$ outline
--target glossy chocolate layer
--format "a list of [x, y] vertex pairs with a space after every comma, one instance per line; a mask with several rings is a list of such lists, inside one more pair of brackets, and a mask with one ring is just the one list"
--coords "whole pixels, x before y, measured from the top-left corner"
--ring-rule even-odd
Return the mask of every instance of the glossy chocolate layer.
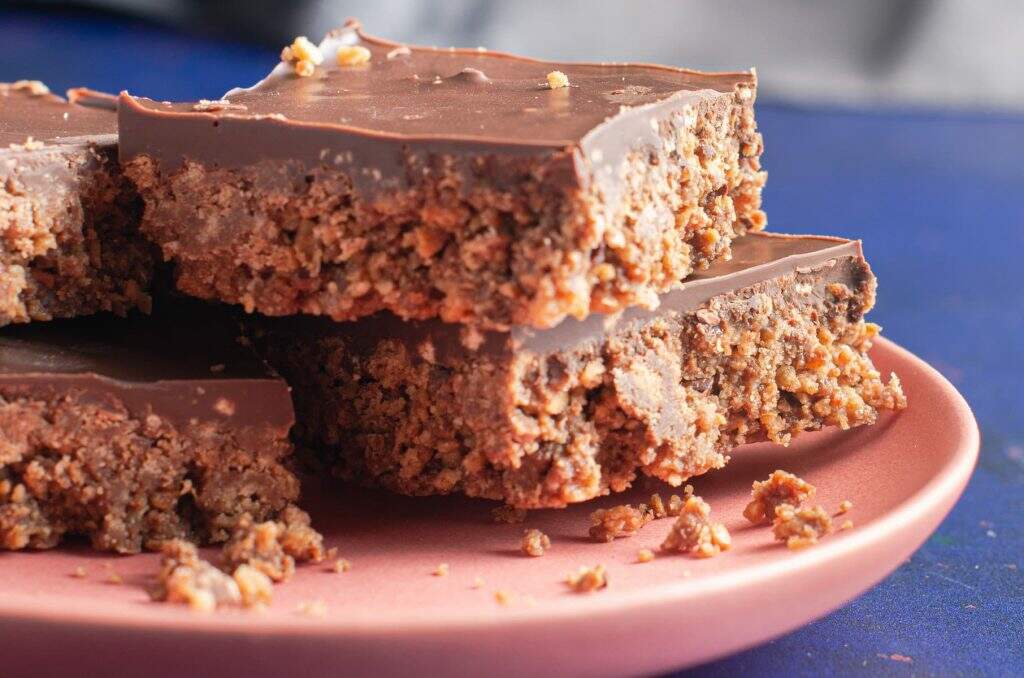
[[290, 427], [294, 419], [289, 390], [285, 382], [237, 342], [234, 326], [220, 314], [199, 304], [184, 304], [151, 317], [134, 315], [126, 319], [106, 315], [4, 328], [0, 335], [0, 394], [56, 396], [76, 390], [101, 401], [119, 401], [137, 417], [152, 413], [176, 422], [221, 420], [236, 426], [259, 426]]
[[[120, 107], [122, 160], [145, 154], [157, 159], [165, 170], [172, 170], [185, 159], [227, 167], [246, 165], [267, 158], [300, 159], [310, 163], [332, 162], [382, 173], [385, 177], [401, 169], [404, 151], [460, 155], [527, 154], [538, 155], [580, 150], [596, 166], [614, 167], [628, 149], [656, 140], [656, 121], [704, 97], [731, 97], [738, 86], [755, 86], [753, 73], [705, 73], [648, 64], [596, 64], [547, 62], [483, 50], [406, 46], [363, 34], [358, 23], [352, 22], [328, 35], [321, 44], [324, 62], [311, 77], [297, 77], [291, 65], [281, 62], [266, 79], [250, 88], [229, 91], [223, 108], [158, 102], [121, 94]], [[372, 54], [369, 64], [339, 67], [335, 57], [339, 46], [362, 45]], [[567, 74], [571, 87], [551, 90], [544, 78], [555, 69]]]
[[[822, 281], [846, 283], [859, 288], [866, 270], [860, 242], [823, 236], [798, 236], [769, 233], [752, 233], [734, 241], [731, 260], [717, 262], [708, 269], [692, 276], [675, 289], [660, 295], [660, 305], [654, 310], [634, 307], [615, 315], [592, 314], [583, 320], [569, 318], [552, 328], [543, 330], [519, 326], [508, 332], [485, 332], [477, 351], [489, 355], [511, 355], [516, 352], [546, 354], [568, 350], [587, 342], [598, 342], [609, 335], [666, 314], [691, 312], [715, 297], [730, 294], [759, 283], [807, 269], [819, 269]], [[406, 322], [388, 313], [382, 313], [357, 322], [335, 323], [320, 318], [300, 317], [267, 321], [294, 334], [298, 342], [303, 335], [336, 335], [342, 337], [357, 350], [375, 345], [385, 338], [399, 339], [414, 349], [425, 343], [432, 344], [436, 361], [445, 364], [475, 354], [463, 345], [461, 327], [435, 320]], [[815, 287], [808, 294], [824, 294], [823, 288]]]
[[[24, 145], [28, 137], [47, 145], [78, 144], [92, 142], [112, 144], [116, 142], [117, 119], [112, 110], [110, 96], [88, 90], [70, 90], [69, 94], [75, 103], [50, 93], [36, 93], [27, 85], [17, 87], [12, 84], [0, 83], [0, 153], [7, 151], [12, 144]], [[87, 92], [88, 96], [77, 96]]]

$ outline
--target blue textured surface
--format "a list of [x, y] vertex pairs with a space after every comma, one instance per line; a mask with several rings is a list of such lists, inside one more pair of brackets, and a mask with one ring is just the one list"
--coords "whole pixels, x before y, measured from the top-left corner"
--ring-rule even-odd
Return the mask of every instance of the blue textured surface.
[[[930, 362], [955, 383], [974, 408], [983, 433], [981, 462], [962, 500], [932, 538], [897, 572], [844, 608], [781, 639], [687, 673], [694, 675], [994, 675], [1024, 674], [1024, 400], [1024, 117], [822, 110], [763, 104], [759, 105], [759, 123], [767, 142], [766, 164], [771, 175], [765, 197], [770, 229], [792, 231], [860, 237], [882, 285], [873, 319], [884, 326], [886, 335]], [[125, 89], [159, 99], [215, 98], [234, 85], [253, 83], [276, 59], [274, 52], [181, 35], [145, 24], [80, 16], [53, 19], [25, 13], [0, 12], [0, 34], [3, 38], [0, 81], [30, 77], [45, 80], [56, 91], [79, 84], [111, 91]]]

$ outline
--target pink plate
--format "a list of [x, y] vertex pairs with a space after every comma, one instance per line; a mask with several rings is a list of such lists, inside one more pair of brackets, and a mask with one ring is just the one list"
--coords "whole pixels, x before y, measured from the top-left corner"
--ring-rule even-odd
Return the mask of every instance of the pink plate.
[[[320, 566], [301, 567], [293, 581], [277, 588], [273, 606], [265, 612], [192, 613], [183, 607], [149, 602], [144, 588], [157, 563], [155, 555], [120, 558], [92, 554], [80, 546], [44, 553], [0, 553], [0, 670], [6, 676], [49, 673], [62, 669], [88, 675], [111, 671], [151, 676], [218, 673], [222, 675], [465, 674], [511, 675], [530, 672], [598, 675], [650, 673], [695, 664], [765, 641], [826, 614], [879, 581], [906, 559], [938, 525], [962, 492], [977, 458], [980, 435], [966, 402], [939, 373], [903, 349], [882, 340], [872, 353], [882, 371], [900, 373], [911, 407], [870, 427], [805, 435], [789, 448], [763, 444], [740, 448], [726, 470], [697, 479], [693, 484], [734, 536], [733, 550], [704, 561], [681, 555], [663, 556], [643, 565], [635, 561], [639, 548], [655, 549], [669, 527], [667, 519], [650, 524], [636, 537], [598, 545], [585, 539], [589, 514], [595, 507], [642, 499], [667, 488], [643, 481], [630, 493], [567, 509], [531, 512], [525, 525], [495, 525], [488, 516], [492, 503], [455, 498], [410, 499], [362, 490], [309, 491], [313, 520], [354, 567], [341, 575]], [[831, 535], [815, 547], [794, 553], [773, 542], [769, 528], [747, 526], [741, 514], [752, 483], [778, 467], [797, 473], [818, 486], [818, 500], [829, 509], [850, 498], [854, 528]], [[569, 570], [600, 563], [608, 568], [610, 587], [591, 594], [571, 593], [562, 581]], [[517, 550], [524, 527], [542, 528], [555, 542], [544, 558], [525, 557]], [[310, 601], [321, 601], [326, 609], [320, 617], [298, 609]], [[448, 577], [431, 576], [440, 562], [450, 565]], [[508, 606], [495, 602], [498, 589], [511, 594]], [[106, 582], [113, 570], [125, 580], [120, 586]], [[70, 576], [77, 567], [86, 569], [85, 579]]]

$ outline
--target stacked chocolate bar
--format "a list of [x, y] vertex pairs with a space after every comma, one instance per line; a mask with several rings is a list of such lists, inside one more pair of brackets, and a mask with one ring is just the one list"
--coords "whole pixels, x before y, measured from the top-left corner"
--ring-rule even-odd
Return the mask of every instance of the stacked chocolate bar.
[[299, 422], [295, 437], [346, 473], [410, 494], [462, 492], [525, 507], [561, 506], [625, 488], [641, 473], [675, 484], [723, 464], [737, 444], [764, 438], [784, 443], [801, 430], [866, 423], [903, 401], [897, 382], [884, 383], [865, 353], [876, 330], [861, 320], [874, 301], [875, 282], [856, 242], [760, 234], [761, 141], [754, 122], [754, 73], [707, 74], [660, 66], [550, 63], [482, 50], [415, 48], [367, 36], [352, 22], [316, 46], [298, 39], [267, 79], [216, 102], [172, 104], [121, 96], [121, 159], [147, 204], [143, 229], [176, 265], [179, 290], [280, 318], [253, 321], [258, 348], [293, 386]]
[[[173, 266], [176, 288], [185, 295], [241, 306], [250, 343], [290, 384], [298, 419], [292, 437], [344, 475], [410, 494], [466, 493], [525, 508], [562, 506], [626, 488], [641, 474], [676, 484], [724, 464], [735, 446], [758, 439], [785, 443], [802, 430], [872, 423], [880, 411], [905, 405], [897, 379], [883, 380], [866, 354], [878, 329], [862, 319], [874, 302], [875, 281], [854, 240], [762, 234], [760, 140], [754, 121], [755, 78], [752, 72], [710, 74], [654, 65], [550, 63], [490, 51], [412, 47], [370, 37], [351, 21], [316, 46], [301, 37], [283, 51], [282, 61], [264, 81], [218, 100], [176, 105], [122, 94], [119, 101], [120, 161], [146, 206], [139, 230]], [[270, 421], [272, 398], [256, 409]], [[214, 305], [205, 314], [229, 315]]]
[[[197, 304], [161, 302], [153, 319], [130, 310], [151, 308], [150, 285], [156, 273], [157, 250], [138, 233], [141, 201], [117, 164], [116, 98], [73, 89], [66, 100], [51, 94], [41, 82], [0, 83], [0, 530], [0, 549], [53, 547], [66, 535], [87, 535], [97, 548], [130, 553], [178, 537], [222, 542], [244, 514], [258, 520], [274, 517], [298, 497], [298, 480], [282, 463], [292, 450], [288, 437], [294, 415], [286, 383], [235, 341], [234, 322]], [[117, 314], [80, 318], [103, 310]]]

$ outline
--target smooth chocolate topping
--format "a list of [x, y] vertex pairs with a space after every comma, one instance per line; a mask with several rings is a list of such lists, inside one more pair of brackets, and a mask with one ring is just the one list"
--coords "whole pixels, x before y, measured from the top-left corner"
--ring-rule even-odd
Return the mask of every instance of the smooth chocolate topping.
[[[626, 331], [629, 326], [671, 313], [685, 313], [693, 311], [714, 297], [729, 294], [764, 281], [809, 269], [821, 270], [822, 280], [845, 282], [858, 287], [862, 282], [863, 268], [863, 258], [860, 241], [820, 236], [799, 236], [770, 233], [753, 233], [733, 241], [731, 260], [717, 262], [706, 270], [692, 276], [673, 290], [660, 295], [660, 305], [655, 309], [633, 307], [616, 315], [593, 314], [582, 320], [569, 318], [552, 328], [541, 330], [520, 326], [508, 332], [485, 332], [476, 351], [486, 355], [508, 355], [515, 351], [543, 354], [567, 350], [587, 342], [598, 341], [612, 333]], [[269, 325], [295, 334], [298, 341], [302, 335], [334, 335], [342, 337], [355, 347], [369, 347], [384, 339], [391, 338], [402, 341], [415, 350], [424, 343], [432, 343], [435, 359], [442, 364], [474, 353], [463, 345], [459, 326], [435, 320], [404, 321], [389, 313], [381, 313], [358, 321], [337, 324], [323, 318], [301, 317], [268, 320]], [[821, 294], [823, 289], [809, 289], [808, 294]]]
[[[842, 259], [863, 259], [861, 242], [821, 236], [795, 236], [770, 233], [753, 233], [732, 242], [732, 260], [716, 262], [706, 270], [694, 274], [678, 287], [659, 296], [659, 306], [654, 310], [632, 307], [614, 316], [595, 314], [581, 320], [569, 318], [547, 332], [528, 328], [515, 328], [511, 334], [511, 342], [521, 349], [537, 353], [556, 351], [604, 336], [612, 332], [671, 312], [684, 313], [692, 311], [716, 296], [732, 293], [755, 284], [805, 269], [814, 269]], [[834, 267], [839, 277], [853, 272], [846, 269]], [[808, 290], [815, 294], [821, 290]]]
[[[69, 101], [41, 89], [38, 83], [12, 84], [0, 83], [0, 153], [12, 144], [24, 145], [29, 137], [46, 145], [77, 144], [88, 142], [114, 143], [117, 130], [117, 118], [112, 112], [109, 96], [89, 90], [72, 90], [68, 93], [74, 101]], [[89, 96], [77, 96], [81, 92], [87, 92]]]
[[[144, 153], [159, 160], [165, 170], [173, 170], [185, 159], [232, 168], [270, 158], [297, 159], [310, 163], [328, 162], [381, 172], [386, 177], [400, 173], [403, 152], [418, 151], [468, 155], [535, 154], [581, 151], [596, 171], [615, 166], [628, 149], [656, 140], [656, 121], [706, 96], [732, 95], [739, 86], [755, 86], [753, 73], [705, 73], [648, 64], [555, 63], [484, 50], [406, 46], [366, 35], [355, 21], [329, 34], [320, 45], [325, 60], [310, 77], [297, 77], [291, 64], [280, 63], [267, 78], [250, 88], [232, 90], [224, 97], [233, 105], [217, 110], [189, 104], [168, 104], [121, 94], [122, 160]], [[340, 46], [364, 46], [372, 55], [368, 64], [339, 67], [335, 56]], [[544, 78], [555, 69], [568, 75], [570, 87], [551, 89]]]
[[96, 398], [117, 400], [136, 415], [156, 414], [176, 422], [223, 420], [238, 426], [262, 426], [289, 427], [294, 419], [289, 390], [285, 382], [237, 342], [231, 324], [199, 304], [186, 304], [155, 317], [133, 316], [127, 319], [105, 315], [4, 328], [0, 336], [0, 394], [14, 389], [17, 393], [59, 395], [68, 391], [79, 391]]

